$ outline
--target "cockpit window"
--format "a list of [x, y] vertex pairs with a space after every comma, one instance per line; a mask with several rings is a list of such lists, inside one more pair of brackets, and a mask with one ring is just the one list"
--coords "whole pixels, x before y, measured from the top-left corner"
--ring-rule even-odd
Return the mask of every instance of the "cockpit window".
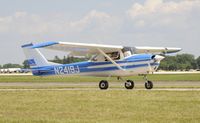
[[[91, 61], [109, 61], [104, 55], [100, 54], [96, 55], [91, 58]], [[118, 52], [111, 52], [109, 53], [105, 53], [113, 60], [119, 60], [120, 58], [120, 53]]]
[[110, 52], [112, 53], [107, 53], [108, 56], [112, 58], [111, 59], [115, 60], [119, 60], [120, 58], [120, 53], [118, 52]]
[[123, 53], [127, 51], [130, 51], [132, 55], [133, 53], [134, 55], [134, 48], [132, 47], [124, 47], [122, 50]]

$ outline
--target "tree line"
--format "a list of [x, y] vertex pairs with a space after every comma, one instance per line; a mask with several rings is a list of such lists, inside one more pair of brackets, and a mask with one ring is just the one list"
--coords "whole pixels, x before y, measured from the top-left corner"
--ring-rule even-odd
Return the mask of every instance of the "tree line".
[[59, 58], [58, 56], [55, 56], [53, 60], [48, 60], [51, 62], [53, 62], [63, 64], [67, 64], [72, 63], [86, 61], [90, 59], [86, 57], [81, 57], [67, 56], [69, 57], [64, 56], [63, 58]]
[[171, 71], [182, 70], [180, 71], [185, 70], [196, 69], [200, 69], [200, 55], [199, 57], [195, 59], [194, 55], [188, 54], [179, 54], [181, 55], [171, 56], [165, 56], [165, 58], [161, 63], [159, 69], [163, 70], [167, 70]]
[[[63, 58], [59, 58], [58, 56], [55, 56], [53, 60], [48, 60], [51, 62], [63, 64], [67, 64], [72, 63], [84, 61], [88, 60], [90, 58], [81, 57], [67, 56], [69, 57], [64, 56]], [[0, 65], [0, 68], [30, 68], [30, 67], [27, 60], [26, 60], [21, 64], [23, 65], [18, 64], [6, 63], [8, 64]]]
[[18, 64], [6, 63], [8, 64], [0, 65], [0, 68], [23, 68], [23, 65]]
[[[159, 68], [161, 70], [167, 70], [171, 71], [182, 70], [199, 69], [200, 69], [200, 55], [199, 57], [195, 59], [194, 55], [190, 54], [179, 54], [181, 55], [171, 56], [165, 56], [165, 59], [163, 60], [162, 61]], [[49, 60], [49, 61], [62, 64], [66, 64], [78, 62], [85, 61], [89, 59], [89, 58], [78, 57], [70, 56], [67, 57], [65, 56], [62, 58], [57, 57], [59, 56], [55, 56], [53, 60]], [[2, 65], [0, 65], [0, 68], [30, 68], [27, 61], [26, 60], [21, 64], [23, 65], [18, 64], [14, 64], [10, 63]]]

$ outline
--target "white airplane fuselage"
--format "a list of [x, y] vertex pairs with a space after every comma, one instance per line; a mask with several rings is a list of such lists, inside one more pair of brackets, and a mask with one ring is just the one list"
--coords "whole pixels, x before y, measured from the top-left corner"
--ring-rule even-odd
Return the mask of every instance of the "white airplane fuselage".
[[58, 75], [70, 76], [74, 75], [89, 76], [100, 76], [104, 77], [113, 76], [129, 76], [141, 74], [147, 74], [150, 72], [154, 72], [158, 67], [160, 63], [160, 62], [164, 57], [157, 55], [143, 54], [139, 54], [137, 55], [133, 55], [123, 59], [115, 61], [122, 69], [120, 69], [110, 61], [105, 61], [101, 62], [91, 61], [80, 62], [76, 63], [59, 65], [52, 65], [48, 66], [36, 67], [32, 66], [32, 71], [34, 75], [39, 76]]

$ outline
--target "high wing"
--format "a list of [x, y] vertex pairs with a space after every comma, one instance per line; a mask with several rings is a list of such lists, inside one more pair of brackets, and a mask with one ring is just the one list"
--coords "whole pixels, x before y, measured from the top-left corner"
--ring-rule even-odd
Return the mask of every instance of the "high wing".
[[44, 43], [37, 44], [31, 47], [34, 48], [43, 48], [55, 50], [68, 52], [73, 55], [76, 56], [81, 56], [92, 55], [99, 54], [99, 50], [97, 49], [100, 49], [106, 53], [115, 52], [119, 51], [123, 49], [123, 46], [108, 45], [92, 44], [80, 43], [64, 42], [46, 42]]
[[133, 53], [138, 54], [143, 53], [160, 54], [174, 53], [179, 51], [182, 49], [180, 48], [159, 47], [129, 47], [114, 45], [109, 45], [93, 44], [81, 43], [63, 42], [44, 42], [46, 43], [41, 43], [33, 45], [31, 48], [43, 48], [55, 50], [68, 52], [72, 55], [77, 56], [82, 56], [91, 55], [100, 54], [99, 49], [103, 51], [105, 53], [115, 52], [120, 51], [125, 51], [129, 50]]

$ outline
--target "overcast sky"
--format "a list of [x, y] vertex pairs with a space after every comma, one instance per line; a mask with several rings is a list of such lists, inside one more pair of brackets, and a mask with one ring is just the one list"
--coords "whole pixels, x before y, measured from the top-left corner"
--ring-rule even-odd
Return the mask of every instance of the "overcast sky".
[[[25, 58], [22, 50], [20, 47], [22, 44], [31, 42], [58, 41], [76, 42], [89, 43], [110, 44], [130, 46], [160, 46], [179, 47], [183, 48], [182, 53], [190, 53], [200, 57], [200, 0], [0, 0], [0, 57], [0, 64], [11, 62], [12, 63], [21, 63]], [[45, 51], [45, 56], [50, 57], [49, 53]]]

